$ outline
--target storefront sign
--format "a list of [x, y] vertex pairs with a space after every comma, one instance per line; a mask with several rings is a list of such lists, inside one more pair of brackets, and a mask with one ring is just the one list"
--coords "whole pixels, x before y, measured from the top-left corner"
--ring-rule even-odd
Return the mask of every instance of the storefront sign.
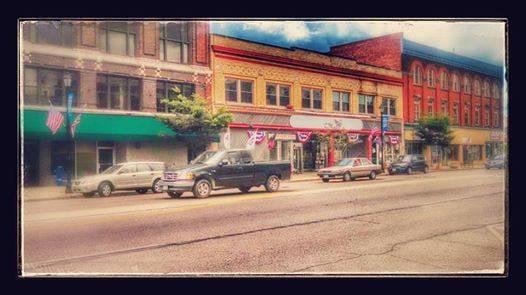
[[363, 130], [363, 124], [362, 120], [358, 119], [350, 118], [336, 118], [318, 116], [304, 115], [292, 115], [290, 118], [290, 125], [295, 128], [311, 129], [333, 129], [356, 130]]
[[503, 136], [503, 134], [499, 132], [491, 132], [490, 135], [490, 140], [495, 141], [501, 141]]
[[266, 134], [266, 132], [264, 131], [250, 131], [249, 129], [248, 134], [249, 140], [253, 138], [254, 138], [254, 142], [255, 144], [259, 144], [264, 141]]
[[278, 140], [292, 140], [292, 141], [296, 140], [296, 136], [295, 134], [287, 133], [278, 133], [274, 135], [276, 136], [275, 139]]
[[399, 144], [400, 142], [400, 137], [398, 136], [389, 136], [389, 142], [394, 145], [395, 144]]

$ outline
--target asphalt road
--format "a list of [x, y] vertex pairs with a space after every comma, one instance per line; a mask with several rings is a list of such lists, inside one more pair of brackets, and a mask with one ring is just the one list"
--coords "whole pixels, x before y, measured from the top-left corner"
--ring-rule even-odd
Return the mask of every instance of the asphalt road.
[[145, 194], [126, 193], [106, 198], [85, 198], [23, 202], [23, 231], [22, 250], [24, 275], [59, 274], [63, 275], [102, 274], [294, 274], [397, 274], [502, 273], [504, 269], [505, 235], [504, 229], [505, 207], [505, 172], [497, 170], [467, 170], [393, 176], [383, 175], [374, 180], [364, 179], [346, 183], [335, 181], [327, 184], [320, 181], [310, 182], [283, 183], [279, 193], [267, 193], [260, 187], [245, 195], [235, 190], [215, 192], [209, 199], [184, 198], [171, 200], [166, 194]]

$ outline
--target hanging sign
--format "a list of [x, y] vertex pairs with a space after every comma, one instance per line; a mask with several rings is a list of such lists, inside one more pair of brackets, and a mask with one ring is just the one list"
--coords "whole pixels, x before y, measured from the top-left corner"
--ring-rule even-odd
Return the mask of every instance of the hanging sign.
[[292, 133], [276, 133], [275, 135], [275, 139], [278, 140], [296, 140], [296, 135]]
[[297, 134], [298, 139], [301, 143], [305, 143], [309, 140], [312, 135], [312, 133], [311, 131], [307, 131], [303, 132], [304, 131], [298, 131]]
[[250, 138], [254, 137], [255, 143], [255, 144], [259, 144], [264, 141], [266, 134], [266, 132], [264, 131], [250, 131], [249, 129], [248, 134], [249, 138]]
[[400, 142], [400, 137], [398, 136], [389, 136], [390, 143], [394, 145], [397, 144], [401, 143]]
[[349, 133], [347, 134], [348, 142], [351, 143], [355, 143], [359, 141], [359, 134], [353, 133]]
[[388, 131], [388, 125], [389, 115], [382, 115], [381, 121], [382, 131]]

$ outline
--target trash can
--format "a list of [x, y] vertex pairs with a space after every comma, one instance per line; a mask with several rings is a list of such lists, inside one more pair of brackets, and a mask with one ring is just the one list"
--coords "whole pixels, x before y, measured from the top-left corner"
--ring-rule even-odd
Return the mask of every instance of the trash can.
[[65, 171], [63, 166], [57, 166], [55, 170], [54, 169], [55, 175], [55, 181], [57, 186], [62, 186], [64, 185], [65, 177]]

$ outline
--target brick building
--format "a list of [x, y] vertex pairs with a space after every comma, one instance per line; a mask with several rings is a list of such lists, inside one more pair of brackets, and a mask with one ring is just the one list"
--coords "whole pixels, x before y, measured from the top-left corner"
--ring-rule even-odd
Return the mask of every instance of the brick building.
[[[234, 121], [230, 126], [230, 142], [232, 148], [244, 147], [248, 139], [248, 130], [264, 133], [263, 140], [256, 145], [254, 152], [256, 158], [262, 160], [290, 160], [296, 171], [310, 170], [330, 165], [342, 157], [363, 156], [378, 162], [380, 157], [379, 144], [370, 136], [372, 128], [380, 128], [380, 113], [382, 109], [392, 114], [388, 134], [394, 141], [386, 145], [387, 160], [394, 158], [404, 146], [397, 141], [403, 132], [402, 115], [402, 75], [400, 71], [367, 65], [348, 58], [297, 48], [286, 48], [213, 34], [212, 39], [213, 101], [215, 107], [227, 107], [234, 115]], [[345, 146], [336, 144], [336, 136], [351, 143]], [[311, 137], [303, 143], [299, 138], [310, 133]], [[275, 137], [277, 144], [269, 146], [268, 140]], [[219, 144], [224, 148], [224, 140]]]
[[[487, 158], [502, 152], [504, 136], [502, 115], [503, 111], [503, 69], [499, 67], [470, 58], [413, 42], [403, 38], [402, 32], [332, 47], [331, 51], [338, 55], [356, 59], [357, 61], [381, 67], [402, 71], [404, 84], [403, 97], [403, 114], [405, 126], [405, 153], [424, 153], [431, 167], [449, 166], [456, 167], [469, 165], [480, 166]], [[413, 131], [415, 123], [419, 117], [438, 114], [450, 117], [454, 138], [449, 152], [442, 154], [437, 147], [426, 147]]]
[[83, 114], [75, 134], [74, 177], [98, 173], [116, 162], [139, 160], [163, 161], [167, 163], [186, 164], [189, 152], [184, 139], [154, 118], [155, 113], [165, 111], [159, 99], [173, 94], [170, 89], [177, 85], [186, 95], [195, 92], [203, 97], [210, 98], [211, 85], [209, 24], [205, 22], [154, 22], [36, 21], [21, 22], [20, 36], [20, 100], [24, 148], [24, 180], [26, 185], [47, 185], [53, 183], [55, 170], [59, 166], [66, 166], [67, 132], [63, 125], [54, 136], [45, 124], [50, 102], [65, 115], [67, 97], [63, 78], [67, 74], [72, 77], [71, 90], [73, 97], [73, 114]]

